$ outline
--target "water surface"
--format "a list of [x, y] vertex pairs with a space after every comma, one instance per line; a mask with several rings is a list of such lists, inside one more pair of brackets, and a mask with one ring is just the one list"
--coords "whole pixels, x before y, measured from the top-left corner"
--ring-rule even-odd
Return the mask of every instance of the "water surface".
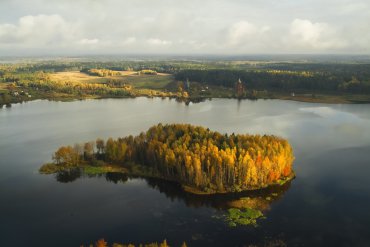
[[[223, 99], [217, 99], [187, 106], [172, 100], [138, 98], [134, 99], [112, 99], [63, 102], [36, 101], [15, 105], [9, 109], [0, 109], [0, 246], [79, 246], [103, 237], [110, 242], [145, 242], [160, 241], [166, 238], [174, 246], [178, 246], [185, 240], [189, 246], [242, 246], [252, 244], [284, 243], [290, 246], [370, 246], [370, 180], [370, 105], [334, 105], [275, 100], [242, 101]], [[298, 177], [279, 193], [278, 197], [265, 206], [266, 219], [259, 221], [259, 226], [255, 228], [249, 226], [230, 228], [221, 220], [212, 216], [224, 214], [225, 202], [238, 199], [238, 195], [210, 198], [198, 198], [182, 192], [177, 185], [150, 180], [126, 178], [84, 177], [71, 182], [58, 182], [53, 175], [39, 175], [37, 171], [41, 164], [50, 161], [52, 154], [59, 146], [109, 137], [119, 137], [131, 134], [135, 135], [159, 122], [166, 123], [189, 123], [206, 126], [213, 130], [230, 133], [246, 133], [275, 134], [288, 139], [293, 147], [296, 158], [293, 166]]]

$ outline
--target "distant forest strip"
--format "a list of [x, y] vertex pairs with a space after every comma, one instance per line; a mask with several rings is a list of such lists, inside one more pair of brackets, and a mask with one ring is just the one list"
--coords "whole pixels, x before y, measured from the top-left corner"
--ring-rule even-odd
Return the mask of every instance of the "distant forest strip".
[[[253, 61], [228, 61], [206, 60], [180, 61], [174, 60], [158, 61], [84, 61], [66, 59], [58, 61], [46, 61], [0, 64], [0, 106], [36, 99], [67, 100], [91, 98], [126, 97], [146, 96], [151, 97], [170, 97], [182, 100], [196, 102], [208, 98], [276, 98], [315, 102], [348, 103], [370, 103], [370, 64], [353, 62], [349, 63], [320, 63]], [[55, 72], [80, 72], [86, 76], [83, 81], [78, 78], [54, 80]], [[245, 89], [242, 94], [235, 93], [234, 87], [240, 77]], [[156, 73], [169, 75], [161, 77]], [[128, 74], [137, 76], [127, 76]], [[185, 82], [189, 80], [189, 85]]]
[[292, 165], [294, 158], [292, 149], [287, 140], [274, 136], [221, 134], [202, 127], [185, 124], [177, 124], [165, 125], [159, 124], [152, 127], [146, 132], [134, 137], [130, 136], [114, 140], [110, 138], [106, 141], [99, 139], [94, 142], [88, 142], [82, 145], [64, 146], [58, 149], [53, 156], [54, 163], [45, 165], [40, 168], [40, 172], [45, 173], [57, 172], [61, 170], [81, 167], [85, 165], [102, 166], [109, 164], [119, 165], [127, 169], [131, 174], [155, 177], [178, 182], [191, 192], [208, 193], [223, 193], [263, 188], [269, 185], [278, 184], [290, 179], [294, 176]]
[[309, 90], [319, 92], [331, 92], [336, 91], [354, 93], [370, 93], [370, 75], [368, 71], [361, 70], [359, 71], [332, 71], [320, 72], [281, 70], [259, 70], [253, 71], [222, 69], [199, 70], [182, 70], [176, 73], [175, 78], [180, 81], [188, 80], [210, 85], [214, 85], [228, 87], [234, 87], [239, 78], [245, 83], [247, 89], [288, 91], [301, 90]]

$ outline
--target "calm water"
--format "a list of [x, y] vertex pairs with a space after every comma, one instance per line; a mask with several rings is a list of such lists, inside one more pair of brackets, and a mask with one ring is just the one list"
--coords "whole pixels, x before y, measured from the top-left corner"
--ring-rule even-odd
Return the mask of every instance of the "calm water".
[[[137, 98], [78, 101], [74, 102], [58, 102], [38, 101], [15, 105], [10, 109], [0, 109], [0, 246], [79, 246], [103, 237], [110, 242], [139, 242], [160, 241], [166, 238], [174, 246], [178, 246], [185, 240], [189, 246], [242, 246], [250, 244], [266, 245], [270, 243], [285, 243], [289, 246], [370, 246], [370, 105], [336, 105], [314, 104], [275, 100], [243, 101], [220, 99], [187, 106], [172, 100]], [[94, 140], [98, 137], [106, 138], [136, 134], [159, 122], [166, 123], [189, 123], [207, 126], [211, 129], [229, 133], [265, 133], [279, 135], [288, 139], [293, 146], [296, 158], [294, 165], [297, 177], [293, 182], [280, 189], [271, 188], [278, 196], [264, 205], [264, 211], [267, 218], [259, 221], [258, 228], [247, 226], [230, 228], [221, 220], [214, 216], [222, 215], [229, 204], [241, 197], [260, 197], [259, 193], [211, 197], [198, 197], [181, 192], [177, 185], [151, 180], [120, 178], [111, 174], [107, 177], [81, 178], [69, 183], [70, 177], [61, 177], [57, 179], [52, 175], [41, 175], [36, 172], [42, 163], [50, 161], [52, 153], [61, 145]]]

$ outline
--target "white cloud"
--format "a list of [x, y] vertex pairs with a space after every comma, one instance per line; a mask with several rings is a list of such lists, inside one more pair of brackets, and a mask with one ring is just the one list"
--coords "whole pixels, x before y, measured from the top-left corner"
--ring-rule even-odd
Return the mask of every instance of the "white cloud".
[[322, 23], [318, 22], [314, 23], [309, 20], [295, 19], [290, 26], [290, 32], [287, 40], [285, 40], [287, 43], [295, 46], [299, 48], [322, 50], [339, 49], [345, 47], [346, 43], [343, 38], [338, 37], [336, 30], [326, 23]]
[[238, 45], [241, 43], [246, 41], [246, 39], [250, 38], [258, 32], [258, 30], [256, 26], [246, 21], [239, 21], [241, 22], [234, 23], [231, 27], [229, 31], [229, 41], [231, 45]]
[[84, 38], [86, 39], [81, 39], [79, 42], [79, 44], [86, 45], [94, 45], [99, 43], [99, 39], [88, 39]]
[[[181, 1], [165, 0], [107, 0], [103, 1], [89, 0], [0, 0], [0, 55], [21, 55], [26, 52], [37, 54], [41, 51], [46, 53], [82, 53], [86, 54], [91, 51], [95, 53], [132, 52], [159, 53], [213, 53], [217, 54], [276, 53], [341, 53], [352, 52], [361, 54], [370, 53], [370, 36], [369, 31], [370, 16], [369, 11], [370, 7], [369, 0], [313, 0], [299, 2], [292, 0], [280, 1], [278, 5], [275, 0], [256, 1], [204, 0], [200, 2], [196, 0]], [[293, 12], [297, 19], [291, 18]]]
[[147, 43], [151, 44], [149, 45], [158, 46], [162, 46], [171, 45], [172, 43], [172, 41], [164, 40], [162, 40], [158, 38], [151, 38], [147, 40]]
[[266, 38], [265, 34], [269, 32], [271, 28], [270, 26], [262, 26], [260, 27], [250, 22], [243, 20], [232, 24], [228, 31], [228, 45], [233, 46], [239, 46], [244, 47], [249, 45], [254, 46], [262, 41]]
[[74, 37], [74, 31], [76, 26], [74, 26], [66, 22], [61, 16], [57, 15], [39, 15], [35, 16], [29, 15], [20, 18], [17, 24], [0, 24], [0, 43], [7, 44], [35, 45], [49, 45], [60, 44], [67, 40], [72, 40]]

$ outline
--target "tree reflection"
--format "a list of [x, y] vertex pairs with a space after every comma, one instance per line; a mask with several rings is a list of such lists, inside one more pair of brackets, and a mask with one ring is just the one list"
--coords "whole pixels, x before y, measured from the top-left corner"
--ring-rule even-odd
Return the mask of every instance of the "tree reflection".
[[71, 169], [58, 172], [55, 176], [56, 180], [59, 182], [63, 183], [67, 183], [72, 182], [81, 177], [81, 173], [80, 169], [76, 168], [78, 169]]
[[[160, 179], [150, 178], [144, 178], [148, 186], [166, 195], [166, 197], [173, 201], [178, 200], [182, 201], [189, 207], [210, 207], [221, 210], [223, 209], [236, 208], [240, 209], [249, 208], [265, 211], [270, 209], [271, 204], [281, 199], [285, 193], [291, 186], [291, 181], [288, 182], [282, 185], [278, 185], [270, 186], [264, 189], [234, 193], [203, 195], [192, 194], [183, 190], [180, 184]], [[130, 179], [137, 179], [137, 177], [128, 176], [127, 174], [113, 172], [109, 172], [105, 174], [85, 174], [79, 169], [73, 169], [57, 173], [56, 178], [58, 182], [65, 183], [72, 182], [81, 177], [93, 178], [94, 177], [105, 177], [106, 181], [114, 183], [114, 184], [125, 183]]]
[[251, 208], [265, 211], [269, 209], [271, 204], [281, 199], [285, 193], [291, 186], [291, 180], [283, 185], [279, 185], [271, 186], [267, 188], [258, 190], [235, 193], [204, 195], [199, 195], [185, 192], [178, 183], [170, 182], [163, 180], [151, 178], [146, 178], [147, 184], [151, 187], [166, 195], [171, 200], [183, 200], [188, 207], [210, 207], [218, 209], [238, 208], [240, 209], [247, 208]]
[[76, 169], [72, 169], [61, 171], [56, 173], [55, 177], [58, 182], [65, 183], [73, 182], [79, 178], [85, 177], [90, 178], [101, 177], [105, 177], [106, 181], [116, 183], [114, 184], [120, 183], [124, 183], [129, 180], [127, 179], [129, 178], [126, 174], [114, 172], [109, 172], [105, 174], [85, 174], [81, 169], [77, 168]]
[[106, 181], [112, 182], [116, 184], [119, 183], [123, 183], [127, 182], [129, 177], [126, 174], [114, 172], [109, 172], [105, 174]]

